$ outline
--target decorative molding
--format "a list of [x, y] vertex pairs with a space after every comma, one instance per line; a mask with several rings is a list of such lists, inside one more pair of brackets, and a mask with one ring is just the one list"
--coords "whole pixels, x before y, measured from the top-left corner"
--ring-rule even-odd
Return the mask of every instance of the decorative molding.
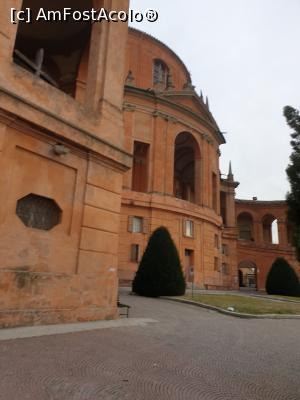
[[128, 111], [135, 111], [137, 107], [136, 106], [136, 105], [129, 103], [124, 103], [123, 106], [123, 110]]
[[61, 143], [57, 143], [53, 145], [53, 153], [58, 156], [67, 155], [70, 151], [70, 149]]
[[189, 129], [191, 129], [198, 133], [202, 138], [203, 139], [208, 143], [213, 145], [215, 142], [210, 136], [209, 134], [201, 132], [198, 128], [193, 125], [190, 124], [186, 121], [176, 117], [168, 113], [157, 110], [154, 111], [150, 108], [146, 107], [136, 104], [128, 103], [124, 103], [123, 109], [127, 111], [141, 111], [148, 114], [152, 114], [153, 117], [159, 117], [167, 121], [169, 121], [173, 123], [179, 123], [185, 126]]
[[134, 86], [134, 81], [135, 79], [133, 75], [131, 70], [130, 69], [126, 78], [126, 85], [133, 86]]
[[213, 144], [214, 142], [210, 137], [209, 135], [205, 133], [201, 133], [202, 138], [208, 142], [209, 144]]
[[[212, 134], [214, 134], [218, 137], [216, 139], [217, 143], [222, 144], [226, 143], [224, 136], [215, 123], [210, 122], [189, 108], [181, 104], [175, 103], [169, 100], [168, 97], [179, 92], [172, 91], [164, 91], [162, 95], [159, 95], [151, 89], [146, 90], [135, 87], [129, 86], [125, 86], [125, 95], [127, 91], [128, 92], [142, 98], [145, 98], [155, 102], [156, 105], [161, 103], [171, 107], [172, 108], [188, 114], [195, 120], [199, 123], [199, 121], [209, 129], [213, 130]], [[186, 121], [176, 117], [176, 120], [184, 125], [188, 126], [195, 130], [199, 132], [199, 129], [188, 123]], [[147, 110], [146, 106], [144, 108], [140, 106], [139, 109]], [[152, 113], [152, 109], [148, 108], [148, 112]], [[179, 94], [183, 95], [184, 91], [180, 91]], [[193, 95], [198, 97], [195, 91]]]
[[[51, 119], [58, 123], [62, 124], [69, 129], [74, 130], [63, 135], [63, 140], [70, 141], [76, 146], [83, 147], [88, 150], [98, 154], [98, 151], [91, 149], [90, 142], [95, 143], [96, 146], [104, 146], [108, 149], [112, 150], [117, 154], [119, 154], [122, 158], [126, 157], [131, 158], [131, 154], [114, 144], [102, 138], [98, 137], [95, 133], [88, 130], [77, 125], [71, 121], [57, 114], [52, 111], [40, 106], [39, 105], [0, 85], [0, 95], [4, 95], [3, 98], [4, 102], [7, 97], [9, 101], [5, 110], [0, 103], [1, 113], [1, 117], [5, 113], [6, 115], [13, 116], [13, 120], [17, 123], [21, 121], [27, 122], [31, 125], [36, 125], [36, 121], [31, 120], [29, 121], [13, 113], [8, 107], [11, 107], [12, 103], [16, 101], [23, 106], [35, 111], [36, 114], [40, 113], [50, 119], [49, 124], [49, 129], [44, 123], [42, 130], [47, 133], [51, 132], [51, 136], [55, 135], [60, 138], [61, 136], [58, 126], [53, 130], [55, 124], [51, 123]], [[79, 113], [81, 109], [81, 116], [83, 116], [82, 110], [84, 110], [84, 108], [78, 104], [75, 106], [76, 102], [71, 99], [72, 103], [75, 107], [75, 111]], [[85, 111], [85, 119], [90, 115], [94, 118], [96, 113], [88, 114]], [[102, 149], [99, 153], [103, 156], [103, 152]]]
[[167, 121], [169, 121], [175, 123], [178, 121], [176, 117], [169, 115], [171, 114], [166, 113], [156, 110], [153, 112], [152, 113], [153, 117], [159, 117]]
[[183, 87], [183, 90], [186, 91], [194, 92], [195, 88], [195, 86], [190, 82], [192, 81], [189, 81], [185, 83]]

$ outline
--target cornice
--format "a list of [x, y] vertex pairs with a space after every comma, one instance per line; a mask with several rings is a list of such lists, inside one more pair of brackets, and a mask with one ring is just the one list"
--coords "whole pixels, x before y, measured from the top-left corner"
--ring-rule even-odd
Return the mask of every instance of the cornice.
[[[191, 89], [174, 90], [164, 91], [157, 94], [160, 96], [166, 98], [170, 98], [174, 97], [178, 98], [182, 97], [183, 98], [188, 98], [192, 99], [197, 102], [197, 104], [201, 107], [203, 111], [207, 116], [208, 120], [212, 123], [215, 129], [222, 137], [225, 140], [207, 104], [205, 104], [203, 100], [196, 92], [193, 88]], [[193, 111], [188, 106], [182, 105], [182, 107], [186, 108], [189, 110]]]
[[[226, 143], [225, 139], [221, 132], [217, 131], [215, 126], [209, 121], [187, 107], [174, 102], [158, 94], [152, 90], [147, 90], [139, 88], [125, 85], [125, 93], [131, 94], [141, 98], [145, 98], [151, 101], [156, 104], [162, 104], [170, 107], [171, 108], [187, 114], [195, 120], [202, 123], [206, 128], [210, 129], [215, 137], [218, 144], [222, 144]], [[126, 102], [124, 104], [124, 109], [131, 111], [133, 111], [139, 107], [140, 105]], [[166, 115], [170, 118], [181, 122], [184, 121], [168, 113], [158, 111], [158, 113], [161, 113], [163, 118], [166, 119], [164, 115]], [[213, 140], [206, 133], [202, 133], [204, 139], [206, 139], [209, 143], [213, 143]], [[185, 120], [183, 124], [188, 125]]]
[[[121, 148], [111, 143], [89, 131], [58, 115], [45, 108], [34, 103], [29, 100], [18, 95], [5, 88], [0, 86], [0, 119], [11, 126], [18, 128], [26, 126], [27, 130], [32, 132], [50, 136], [71, 144], [79, 149], [83, 149], [96, 157], [100, 156], [104, 160], [112, 164], [117, 165], [119, 169], [126, 170], [131, 167], [132, 155]], [[32, 111], [33, 109], [36, 113], [49, 118], [49, 128], [35, 121], [29, 120], [24, 116], [15, 114], [12, 110], [14, 101], [15, 101]], [[69, 131], [62, 134], [59, 130], [57, 126], [55, 127], [51, 124], [51, 120], [56, 122], [69, 129]], [[5, 107], [1, 106], [5, 103]]]
[[235, 199], [235, 202], [239, 204], [243, 204], [253, 206], [261, 206], [265, 205], [269, 207], [272, 206], [276, 207], [277, 206], [287, 206], [287, 204], [285, 200], [249, 200], [239, 199]]
[[213, 211], [209, 208], [204, 206], [200, 206], [193, 203], [189, 203], [185, 201], [180, 199], [176, 199], [177, 204], [172, 204], [168, 202], [168, 198], [169, 200], [175, 199], [173, 196], [161, 193], [143, 193], [143, 198], [136, 198], [136, 193], [129, 190], [130, 191], [122, 191], [122, 205], [128, 207], [134, 207], [149, 208], [184, 216], [192, 218], [199, 221], [208, 223], [216, 227], [220, 228], [222, 224], [220, 215], [213, 215]]

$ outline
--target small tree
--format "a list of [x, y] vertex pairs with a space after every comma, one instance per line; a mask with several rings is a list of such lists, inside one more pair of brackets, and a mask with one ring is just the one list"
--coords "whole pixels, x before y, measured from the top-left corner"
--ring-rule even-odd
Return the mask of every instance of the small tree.
[[300, 118], [299, 111], [287, 105], [284, 109], [284, 115], [289, 126], [294, 131], [291, 135], [292, 140], [290, 142], [293, 150], [290, 157], [290, 163], [286, 170], [291, 189], [287, 195], [288, 213], [288, 218], [294, 228], [293, 246], [295, 246], [298, 260], [300, 261]]
[[172, 239], [168, 230], [164, 227], [159, 227], [152, 233], [132, 285], [133, 292], [140, 295], [149, 297], [170, 296], [183, 295], [185, 292], [185, 282], [179, 257], [177, 249]]
[[276, 294], [290, 296], [300, 296], [300, 287], [299, 280], [294, 270], [284, 258], [277, 258], [272, 265], [267, 277], [266, 286], [266, 290], [268, 294]]

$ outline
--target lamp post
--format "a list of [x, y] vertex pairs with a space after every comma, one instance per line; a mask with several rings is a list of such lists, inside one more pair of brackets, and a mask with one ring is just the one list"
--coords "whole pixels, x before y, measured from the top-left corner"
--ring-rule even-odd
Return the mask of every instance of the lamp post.
[[189, 268], [189, 275], [192, 279], [192, 297], [193, 299], [194, 291], [194, 268], [195, 267], [191, 266]]

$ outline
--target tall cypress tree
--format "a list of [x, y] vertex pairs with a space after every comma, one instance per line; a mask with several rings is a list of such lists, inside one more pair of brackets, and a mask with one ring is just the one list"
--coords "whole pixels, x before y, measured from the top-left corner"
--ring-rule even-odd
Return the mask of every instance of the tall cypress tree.
[[177, 249], [172, 239], [168, 230], [164, 227], [159, 227], [152, 233], [132, 285], [133, 292], [140, 295], [149, 297], [170, 296], [183, 295], [185, 292], [185, 282], [179, 257]]
[[289, 296], [300, 296], [300, 286], [299, 282], [298, 277], [294, 270], [284, 258], [277, 258], [272, 265], [267, 277], [266, 284], [266, 290], [268, 294], [275, 294]]
[[289, 105], [284, 108], [284, 115], [289, 126], [293, 129], [293, 133], [291, 135], [292, 140], [290, 142], [293, 150], [290, 157], [290, 163], [286, 170], [291, 189], [287, 195], [288, 213], [288, 218], [294, 227], [294, 237], [293, 244], [296, 248], [298, 261], [300, 261], [300, 118], [299, 111]]

